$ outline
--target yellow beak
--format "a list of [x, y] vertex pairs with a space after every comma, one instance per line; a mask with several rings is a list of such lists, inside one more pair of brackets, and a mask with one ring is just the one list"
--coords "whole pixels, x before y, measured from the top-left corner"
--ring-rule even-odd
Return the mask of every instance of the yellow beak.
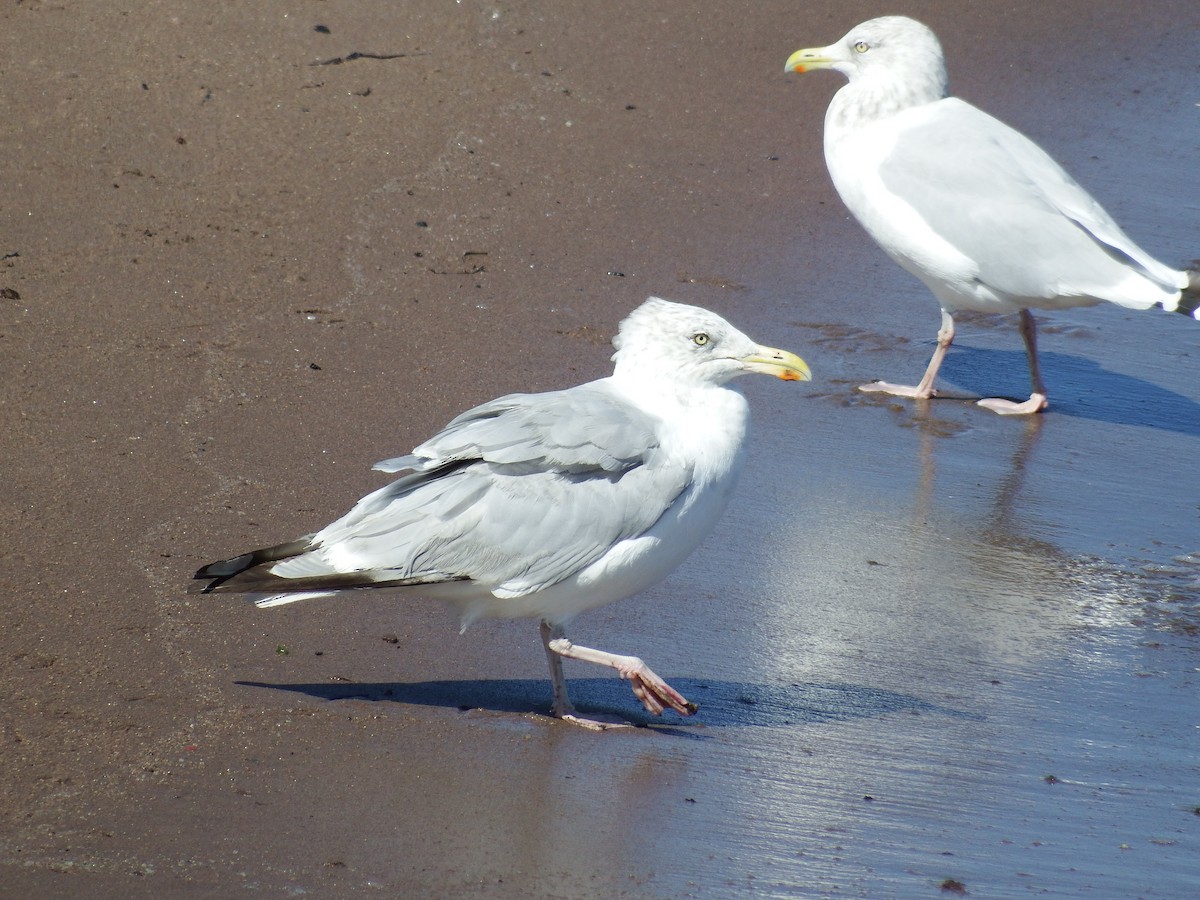
[[833, 67], [834, 59], [829, 55], [827, 46], [821, 48], [808, 48], [795, 51], [787, 60], [785, 64], [785, 72], [794, 72], [802, 73], [814, 69], [827, 69]]
[[742, 358], [742, 362], [746, 365], [747, 371], [774, 376], [786, 381], [811, 381], [811, 370], [803, 359], [791, 352], [774, 348], [760, 346], [755, 353]]

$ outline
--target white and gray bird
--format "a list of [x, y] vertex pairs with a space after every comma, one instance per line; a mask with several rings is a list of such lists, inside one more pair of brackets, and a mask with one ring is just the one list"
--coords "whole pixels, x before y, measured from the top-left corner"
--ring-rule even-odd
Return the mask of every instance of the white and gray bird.
[[456, 605], [464, 626], [485, 617], [539, 619], [553, 686], [552, 715], [599, 729], [604, 724], [577, 716], [568, 700], [561, 659], [572, 658], [615, 668], [648, 710], [657, 716], [667, 707], [687, 716], [697, 708], [638, 659], [579, 646], [566, 639], [563, 625], [582, 612], [634, 595], [664, 579], [708, 535], [728, 503], [743, 462], [748, 422], [747, 400], [728, 382], [745, 373], [762, 373], [788, 380], [809, 380], [809, 366], [793, 353], [758, 345], [719, 316], [703, 309], [651, 297], [624, 319], [614, 340], [613, 375], [561, 391], [508, 395], [468, 410], [408, 455], [377, 463], [378, 471], [406, 473], [396, 481], [363, 497], [346, 515], [311, 535], [201, 567], [194, 578], [210, 580], [201, 591], [252, 593], [262, 608], [362, 588], [399, 588]]
[[824, 152], [833, 184], [851, 213], [894, 261], [925, 283], [941, 305], [942, 319], [935, 351], [922, 380], [914, 386], [875, 382], [859, 389], [915, 398], [935, 396], [934, 379], [954, 335], [954, 310], [1019, 314], [1032, 383], [1032, 395], [1023, 403], [992, 397], [978, 403], [1000, 414], [1036, 413], [1047, 406], [1047, 393], [1038, 368], [1035, 322], [1029, 309], [1051, 310], [1109, 302], [1137, 310], [1154, 307], [1196, 315], [1197, 276], [1188, 274], [1157, 261], [1134, 243], [1095, 200], [1034, 142], [963, 100], [948, 96], [943, 51], [932, 30], [907, 17], [888, 16], [861, 23], [830, 46], [798, 50], [787, 59], [785, 72], [833, 68], [849, 79], [831, 100], [825, 117]]

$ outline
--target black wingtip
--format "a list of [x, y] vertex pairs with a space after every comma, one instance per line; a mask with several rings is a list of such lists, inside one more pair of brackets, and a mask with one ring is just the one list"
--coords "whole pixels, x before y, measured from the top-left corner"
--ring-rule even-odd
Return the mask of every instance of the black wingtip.
[[1174, 311], [1184, 314], [1196, 319], [1200, 319], [1200, 270], [1187, 270], [1188, 285], [1182, 290], [1182, 294]]
[[313, 548], [311, 540], [312, 534], [297, 540], [252, 551], [230, 558], [209, 563], [196, 571], [192, 579], [208, 579], [212, 582], [199, 589], [199, 593], [211, 593], [230, 580], [247, 571], [261, 565], [278, 561], [296, 556]]
[[197, 579], [228, 578], [241, 572], [254, 565], [254, 553], [247, 553], [236, 557], [211, 563], [200, 568], [193, 577]]

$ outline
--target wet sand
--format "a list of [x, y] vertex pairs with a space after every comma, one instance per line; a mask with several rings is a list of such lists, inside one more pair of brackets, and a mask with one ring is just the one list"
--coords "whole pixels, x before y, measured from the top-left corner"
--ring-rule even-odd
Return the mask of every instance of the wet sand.
[[[863, 380], [916, 377], [931, 351], [937, 306], [850, 221], [825, 176], [820, 123], [837, 75], [784, 76], [783, 59], [882, 11], [911, 13], [935, 27], [946, 46], [953, 90], [1038, 139], [1156, 256], [1181, 267], [1198, 255], [1200, 126], [1195, 4], [1168, 0], [1135, 10], [1019, 2], [998, 11], [959, 4], [581, 4], [25, 2], [0, 11], [0, 339], [4, 628], [0, 641], [0, 882], [9, 896], [933, 896], [960, 883], [973, 896], [1182, 896], [1199, 891], [1200, 775], [1195, 766], [1200, 615], [1198, 327], [1177, 316], [1103, 308], [1047, 316], [1041, 349], [1053, 407], [1033, 421], [1001, 419], [954, 398], [920, 405], [854, 394]], [[460, 636], [449, 611], [412, 599], [358, 598], [268, 610], [184, 593], [198, 564], [319, 527], [380, 481], [371, 463], [407, 450], [465, 407], [508, 391], [555, 389], [606, 373], [614, 325], [650, 293], [712, 307], [762, 341], [802, 353], [816, 374], [812, 385], [749, 384], [756, 440], [735, 505], [703, 549], [659, 588], [582, 618], [571, 631], [580, 642], [640, 655], [702, 707], [696, 719], [598, 736], [549, 720], [544, 658], [533, 622], [485, 623]], [[1026, 391], [1019, 338], [1009, 320], [967, 319], [942, 384], [955, 397]], [[580, 707], [638, 717], [622, 682], [579, 665], [567, 669]]]

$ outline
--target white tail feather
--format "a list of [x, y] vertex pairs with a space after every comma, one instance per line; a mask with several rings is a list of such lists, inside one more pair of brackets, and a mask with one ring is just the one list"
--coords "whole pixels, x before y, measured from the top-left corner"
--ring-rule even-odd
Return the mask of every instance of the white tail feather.
[[260, 608], [265, 608], [283, 605], [298, 601], [333, 596], [337, 592], [331, 591], [310, 591], [306, 592], [294, 592], [263, 596], [254, 599], [255, 605]]

